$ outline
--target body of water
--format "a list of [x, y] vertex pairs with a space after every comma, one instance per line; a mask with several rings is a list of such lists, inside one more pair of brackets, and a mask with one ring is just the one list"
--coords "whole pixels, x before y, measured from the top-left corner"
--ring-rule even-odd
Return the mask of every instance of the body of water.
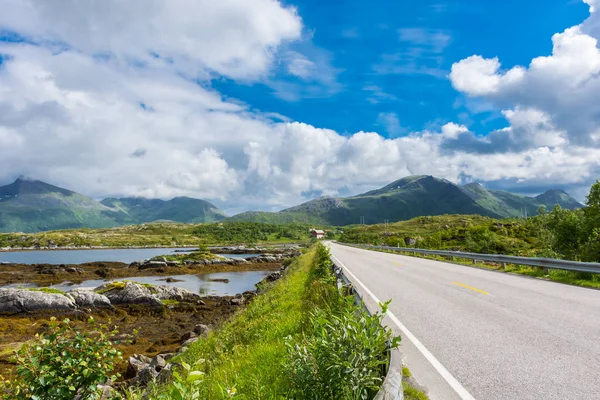
[[[231, 296], [251, 290], [255, 290], [255, 285], [268, 275], [274, 271], [241, 271], [239, 272], [227, 272], [191, 275], [174, 275], [170, 277], [180, 281], [168, 283], [165, 276], [153, 276], [125, 278], [110, 280], [90, 280], [84, 281], [78, 284], [71, 284], [67, 282], [51, 286], [54, 288], [65, 291], [77, 289], [92, 289], [109, 282], [129, 280], [140, 283], [145, 283], [157, 285], [164, 285], [173, 286], [189, 290], [202, 295], [227, 296]], [[25, 288], [38, 287], [34, 284], [14, 284], [1, 287], [3, 288]], [[226, 279], [230, 282], [216, 282], [215, 279]]]
[[[0, 262], [5, 262], [23, 264], [78, 264], [90, 262], [101, 262], [99, 261], [129, 263], [136, 261], [143, 260], [162, 255], [189, 253], [193, 249], [177, 248], [150, 248], [146, 249], [116, 249], [62, 250], [49, 250], [14, 252], [0, 252]], [[230, 258], [250, 258], [258, 254], [221, 254], [222, 256]]]

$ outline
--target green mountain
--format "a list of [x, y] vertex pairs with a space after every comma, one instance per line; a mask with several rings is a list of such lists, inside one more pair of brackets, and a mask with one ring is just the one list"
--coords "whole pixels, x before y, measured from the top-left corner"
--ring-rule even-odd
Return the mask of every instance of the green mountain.
[[563, 191], [551, 190], [535, 198], [518, 195], [503, 191], [489, 190], [478, 184], [470, 184], [463, 186], [456, 185], [449, 181], [429, 176], [410, 176], [396, 181], [382, 188], [352, 197], [344, 198], [322, 197], [276, 213], [260, 212], [248, 212], [229, 218], [235, 221], [256, 221], [278, 223], [297, 222], [338, 226], [362, 223], [369, 224], [407, 220], [419, 216], [451, 214], [474, 214], [498, 218], [536, 214], [539, 207], [543, 205], [551, 209], [556, 203], [569, 210], [583, 206]]
[[47, 184], [40, 181], [20, 179], [6, 186], [0, 187], [0, 232], [32, 232], [45, 230], [92, 227], [96, 228], [113, 227], [130, 222], [126, 214], [107, 207], [92, 199], [68, 190]]
[[0, 188], [0, 232], [30, 232], [74, 228], [105, 228], [163, 220], [169, 220], [179, 222], [211, 222], [225, 218], [224, 213], [210, 203], [203, 200], [181, 197], [166, 201], [155, 199], [129, 198], [117, 199], [106, 199], [100, 202], [72, 191], [51, 185], [40, 181], [21, 179]]
[[170, 200], [150, 199], [133, 197], [129, 198], [108, 198], [101, 201], [103, 205], [120, 211], [126, 214], [137, 223], [150, 222], [160, 220], [167, 220], [186, 223], [213, 222], [226, 218], [225, 214], [211, 203], [203, 200], [186, 197], [177, 197]]

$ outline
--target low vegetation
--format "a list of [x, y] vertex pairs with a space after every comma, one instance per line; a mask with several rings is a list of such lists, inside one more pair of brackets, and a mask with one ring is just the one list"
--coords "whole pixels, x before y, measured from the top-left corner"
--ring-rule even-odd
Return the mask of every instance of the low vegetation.
[[82, 399], [98, 399], [102, 391], [100, 385], [117, 379], [120, 375], [112, 373], [117, 363], [122, 359], [122, 355], [113, 345], [110, 339], [116, 335], [116, 331], [107, 332], [107, 326], [97, 327], [94, 320], [89, 318], [87, 329], [80, 330], [67, 319], [61, 322], [51, 319], [48, 333], [39, 336], [34, 343], [23, 345], [12, 360], [16, 365], [17, 379], [8, 380], [0, 379], [0, 390], [3, 394], [3, 399], [10, 400], [31, 399], [71, 400], [77, 396]]
[[235, 392], [235, 398], [244, 399], [270, 398], [325, 399], [355, 399], [372, 397], [381, 384], [387, 361], [385, 353], [389, 339], [395, 347], [400, 339], [391, 339], [391, 333], [380, 327], [381, 314], [369, 315], [338, 292], [333, 275], [327, 249], [320, 244], [291, 265], [286, 275], [264, 294], [256, 299], [229, 323], [206, 338], [192, 345], [182, 358], [187, 363], [196, 367], [203, 375], [201, 382], [195, 381], [202, 398], [229, 398]]
[[96, 246], [117, 247], [140, 246], [196, 246], [200, 243], [205, 245], [236, 244], [287, 243], [309, 242], [311, 225], [295, 224], [281, 225], [265, 223], [249, 222], [221, 222], [197, 224], [189, 224], [162, 222], [144, 224], [102, 229], [72, 229], [26, 234], [20, 233], [0, 234], [0, 247], [83, 247]]
[[382, 245], [431, 249], [444, 249], [468, 252], [554, 258], [593, 262], [600, 262], [600, 181], [592, 186], [583, 209], [569, 210], [556, 206], [550, 212], [541, 206], [536, 216], [525, 219], [505, 219], [501, 220], [473, 215], [448, 215], [429, 217], [419, 217], [411, 220], [386, 225], [356, 226], [347, 229], [341, 236], [339, 240], [350, 243], [364, 243]]
[[[265, 292], [218, 329], [193, 344], [173, 361], [181, 367], [174, 369], [171, 382], [146, 389], [131, 389], [121, 393], [113, 393], [113, 398], [139, 399], [143, 398], [162, 399], [249, 399], [268, 398], [323, 399], [327, 400], [372, 398], [382, 384], [388, 361], [386, 353], [389, 346], [396, 347], [400, 341], [380, 324], [388, 304], [382, 305], [384, 311], [370, 315], [360, 306], [354, 305], [352, 297], [344, 296], [337, 286], [327, 248], [319, 244], [291, 264], [282, 279], [264, 288]], [[48, 332], [22, 347], [13, 361], [17, 364], [17, 379], [3, 382], [1, 387], [10, 399], [72, 399], [78, 394], [87, 399], [99, 398], [100, 385], [118, 378], [112, 371], [123, 356], [110, 342], [116, 331], [105, 333], [106, 327], [91, 326], [87, 330], [74, 327], [68, 319], [60, 323], [52, 319]]]

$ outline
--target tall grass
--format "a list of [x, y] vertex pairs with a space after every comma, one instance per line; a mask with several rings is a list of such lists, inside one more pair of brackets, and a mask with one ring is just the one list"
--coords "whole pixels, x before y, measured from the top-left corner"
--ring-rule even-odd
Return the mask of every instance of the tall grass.
[[395, 346], [398, 342], [380, 324], [381, 314], [369, 315], [339, 293], [332, 273], [328, 250], [322, 244], [312, 248], [303, 256], [295, 260], [281, 280], [277, 282], [225, 325], [189, 347], [179, 360], [196, 366], [204, 375], [197, 387], [199, 398], [224, 399], [234, 397], [238, 399], [362, 399], [372, 395], [380, 388], [387, 361], [385, 352], [389, 340]]

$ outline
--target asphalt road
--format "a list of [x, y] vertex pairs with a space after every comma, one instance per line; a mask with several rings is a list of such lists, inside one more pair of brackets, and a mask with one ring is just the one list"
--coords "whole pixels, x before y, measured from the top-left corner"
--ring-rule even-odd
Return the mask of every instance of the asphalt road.
[[349, 277], [370, 308], [376, 307], [375, 298], [381, 301], [392, 300], [386, 321], [391, 328], [403, 337], [401, 348], [406, 363], [419, 383], [426, 387], [432, 400], [470, 399], [487, 400], [506, 400], [529, 399], [533, 400], [600, 399], [600, 291], [436, 261], [364, 250], [331, 243], [331, 251], [335, 260], [350, 272]]

